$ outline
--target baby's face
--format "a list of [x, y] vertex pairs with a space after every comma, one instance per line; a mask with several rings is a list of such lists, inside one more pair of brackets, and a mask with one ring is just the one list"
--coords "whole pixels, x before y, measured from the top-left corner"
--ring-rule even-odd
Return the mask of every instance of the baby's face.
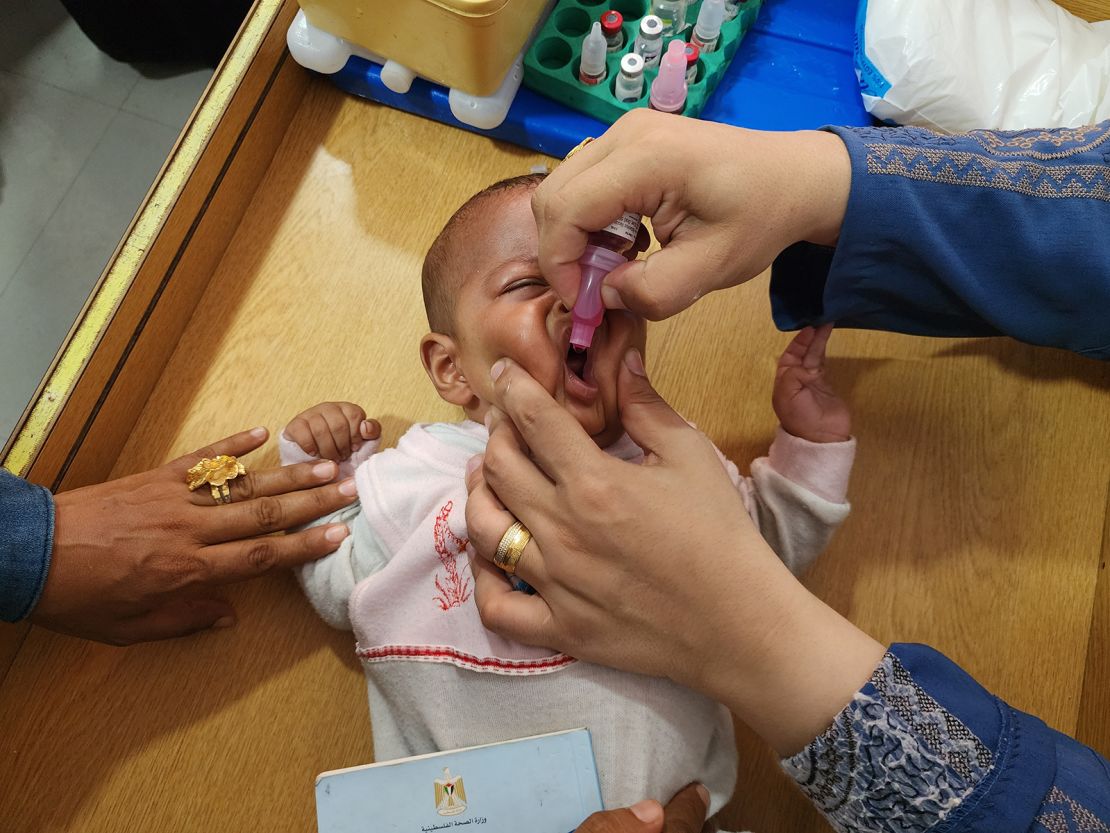
[[490, 366], [501, 357], [509, 357], [530, 372], [580, 423], [602, 448], [613, 443], [623, 434], [616, 397], [618, 371], [626, 351], [633, 346], [644, 352], [647, 328], [643, 319], [623, 311], [608, 311], [585, 355], [570, 350], [571, 314], [541, 275], [537, 263], [538, 235], [530, 205], [531, 189], [517, 189], [490, 201], [467, 225], [461, 240], [455, 247], [463, 277], [455, 302], [455, 330], [459, 364], [480, 404], [472, 416], [482, 419], [491, 395]]

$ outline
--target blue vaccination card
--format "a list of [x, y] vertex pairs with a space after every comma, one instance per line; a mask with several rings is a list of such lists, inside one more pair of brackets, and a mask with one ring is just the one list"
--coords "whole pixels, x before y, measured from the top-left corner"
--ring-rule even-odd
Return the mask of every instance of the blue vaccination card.
[[472, 833], [572, 833], [588, 815], [603, 808], [590, 735], [584, 728], [504, 742], [321, 773], [316, 779], [316, 802], [319, 833], [431, 833], [436, 830]]

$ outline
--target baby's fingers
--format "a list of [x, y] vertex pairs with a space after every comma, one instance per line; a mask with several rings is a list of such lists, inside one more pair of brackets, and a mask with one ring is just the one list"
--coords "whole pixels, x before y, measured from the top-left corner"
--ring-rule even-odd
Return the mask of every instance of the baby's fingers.
[[359, 429], [359, 434], [363, 440], [367, 441], [379, 439], [381, 435], [381, 425], [377, 420], [369, 419], [365, 419], [360, 422]]
[[283, 432], [288, 439], [294, 442], [307, 454], [313, 456], [319, 456], [319, 449], [308, 421], [304, 417], [298, 416], [291, 421], [285, 428]]
[[347, 424], [351, 452], [359, 450], [364, 442], [379, 439], [381, 432], [380, 424], [375, 420], [367, 419], [365, 411], [362, 407], [350, 402], [344, 402], [339, 405]]
[[807, 347], [803, 364], [807, 369], [814, 370], [823, 368], [827, 343], [835, 326], [835, 323], [827, 323], [817, 328], [813, 333], [812, 339]]
[[318, 450], [318, 455], [322, 458], [340, 462], [345, 459], [347, 455], [342, 453], [336, 444], [328, 417], [322, 411], [315, 411], [308, 416], [307, 420], [312, 432], [313, 439]]
[[802, 366], [815, 333], [814, 327], [806, 327], [797, 333], [786, 348], [779, 360], [777, 376], [781, 376], [785, 369]]

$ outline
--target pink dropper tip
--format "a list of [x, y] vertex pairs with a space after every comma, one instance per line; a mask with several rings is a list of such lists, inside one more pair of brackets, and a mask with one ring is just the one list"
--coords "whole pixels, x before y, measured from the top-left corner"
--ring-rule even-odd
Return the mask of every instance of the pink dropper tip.
[[575, 348], [579, 350], [587, 350], [591, 344], [596, 327], [581, 321], [573, 321], [570, 339], [570, 344]]

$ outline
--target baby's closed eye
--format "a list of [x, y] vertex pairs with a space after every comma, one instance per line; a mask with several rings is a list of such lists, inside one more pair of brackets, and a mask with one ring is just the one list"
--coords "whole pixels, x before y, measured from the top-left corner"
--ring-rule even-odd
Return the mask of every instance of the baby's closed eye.
[[529, 277], [519, 279], [512, 282], [506, 286], [504, 292], [512, 292], [533, 287], [540, 287], [544, 289], [548, 289], [548, 282], [541, 277]]

